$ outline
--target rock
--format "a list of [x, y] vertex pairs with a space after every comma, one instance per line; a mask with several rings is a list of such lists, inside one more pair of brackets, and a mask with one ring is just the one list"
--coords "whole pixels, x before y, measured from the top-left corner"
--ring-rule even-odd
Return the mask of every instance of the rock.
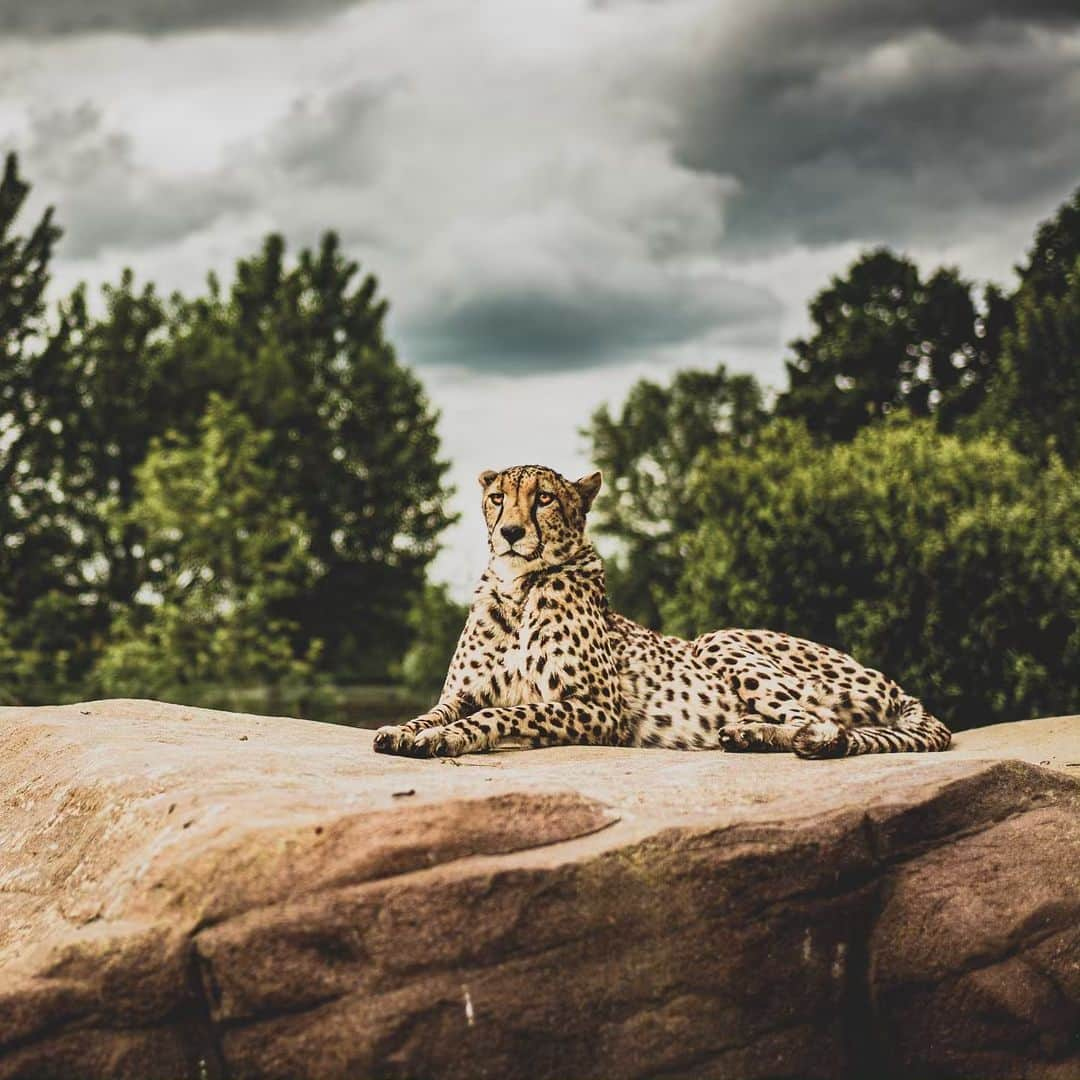
[[0, 708], [0, 1077], [477, 1078], [1023, 1077], [1062, 1080], [1080, 1075], [1080, 783], [1080, 717], [1033, 721], [962, 734], [951, 753], [812, 762], [781, 756], [574, 747], [421, 762], [372, 754], [371, 733], [296, 720], [218, 713], [147, 702], [115, 701], [54, 708]]

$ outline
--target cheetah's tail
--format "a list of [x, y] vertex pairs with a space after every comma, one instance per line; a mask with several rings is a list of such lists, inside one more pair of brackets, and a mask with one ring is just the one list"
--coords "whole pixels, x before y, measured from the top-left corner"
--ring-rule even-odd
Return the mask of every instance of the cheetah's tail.
[[793, 748], [797, 755], [807, 758], [831, 758], [873, 753], [910, 752], [935, 752], [947, 750], [951, 742], [951, 734], [946, 725], [929, 713], [917, 698], [906, 695], [900, 700], [900, 710], [894, 723], [889, 726], [863, 726], [844, 729], [829, 721], [812, 722], [801, 729], [794, 737]]

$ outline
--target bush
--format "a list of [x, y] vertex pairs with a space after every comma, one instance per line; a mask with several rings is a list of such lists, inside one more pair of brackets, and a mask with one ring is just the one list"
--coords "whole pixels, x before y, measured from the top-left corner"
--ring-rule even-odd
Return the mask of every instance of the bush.
[[1054, 458], [1045, 468], [1022, 456], [996, 435], [964, 440], [936, 432], [930, 422], [899, 420], [862, 430], [851, 444], [819, 447], [801, 426], [780, 420], [767, 428], [751, 450], [725, 448], [699, 463], [692, 488], [703, 522], [686, 540], [684, 568], [678, 588], [664, 610], [666, 629], [691, 636], [722, 625], [761, 625], [836, 645], [897, 679], [954, 728], [1080, 710], [1080, 550], [1080, 477]]

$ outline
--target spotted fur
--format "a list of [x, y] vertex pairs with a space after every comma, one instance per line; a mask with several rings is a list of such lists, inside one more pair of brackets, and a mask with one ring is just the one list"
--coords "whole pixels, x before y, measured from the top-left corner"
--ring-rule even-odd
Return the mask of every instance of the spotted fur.
[[416, 756], [455, 756], [512, 741], [536, 747], [575, 744], [795, 752], [802, 757], [825, 758], [875, 752], [945, 750], [952, 739], [947, 728], [890, 679], [833, 648], [769, 630], [723, 629], [689, 641], [651, 631], [608, 609], [602, 562], [585, 535], [586, 516], [602, 481], [598, 472], [572, 483], [548, 467], [520, 466], [480, 475], [490, 554], [438, 702], [430, 711], [404, 724], [379, 728], [374, 743], [378, 752]]

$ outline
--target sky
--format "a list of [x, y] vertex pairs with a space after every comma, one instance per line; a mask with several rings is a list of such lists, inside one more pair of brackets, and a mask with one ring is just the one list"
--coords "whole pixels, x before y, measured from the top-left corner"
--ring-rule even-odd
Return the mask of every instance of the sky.
[[270, 231], [284, 232], [295, 252], [332, 227], [392, 303], [388, 332], [402, 360], [416, 370], [436, 408], [462, 523], [449, 532], [433, 573], [464, 596], [486, 557], [475, 476], [484, 468], [540, 462], [576, 476], [591, 470], [582, 428], [596, 406], [619, 404], [635, 380], [721, 363], [780, 387], [786, 343], [807, 329], [806, 301], [868, 246], [888, 243], [926, 268], [949, 263], [973, 280], [1008, 284], [1037, 224], [1080, 184], [1080, 7], [1075, 0], [786, 0], [498, 0], [0, 0], [0, 150], [17, 149], [37, 205], [55, 204], [66, 232], [55, 259], [55, 289], [115, 280], [125, 265], [165, 289], [199, 290], [209, 269], [224, 273]]

